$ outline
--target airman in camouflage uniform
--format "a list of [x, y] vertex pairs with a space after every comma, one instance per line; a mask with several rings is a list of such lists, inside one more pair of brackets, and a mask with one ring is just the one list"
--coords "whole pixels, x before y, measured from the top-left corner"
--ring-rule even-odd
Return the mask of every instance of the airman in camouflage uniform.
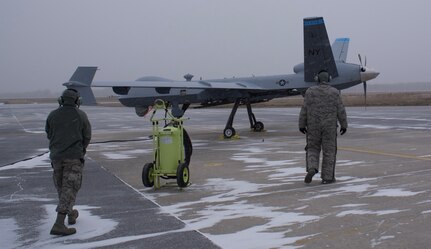
[[335, 182], [335, 168], [337, 148], [337, 120], [341, 125], [340, 134], [343, 135], [346, 131], [348, 126], [346, 112], [338, 90], [328, 84], [330, 77], [326, 71], [321, 71], [318, 75], [319, 84], [308, 89], [305, 94], [303, 105], [300, 112], [299, 121], [299, 130], [303, 133], [307, 135], [306, 156], [306, 166], [307, 174], [304, 181], [310, 183], [314, 175], [318, 172], [320, 151], [323, 151], [322, 169], [321, 176], [323, 185]]
[[63, 93], [59, 100], [60, 107], [50, 113], [46, 121], [45, 131], [49, 140], [49, 144], [51, 164], [54, 171], [53, 175], [54, 183], [58, 193], [59, 202], [56, 209], [57, 215], [57, 219], [50, 232], [52, 235], [68, 235], [76, 233], [76, 229], [65, 227], [64, 222], [65, 218], [68, 214], [68, 224], [75, 224], [78, 216], [78, 211], [73, 208], [77, 193], [81, 186], [83, 168], [84, 166], [84, 157], [86, 150], [91, 138], [91, 126], [86, 114], [81, 110], [79, 110], [80, 99], [79, 95], [75, 90], [67, 89]]

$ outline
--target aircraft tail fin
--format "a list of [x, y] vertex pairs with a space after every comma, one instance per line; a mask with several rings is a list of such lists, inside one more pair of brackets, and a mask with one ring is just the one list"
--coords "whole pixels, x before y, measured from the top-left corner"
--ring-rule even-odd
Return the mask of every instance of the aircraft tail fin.
[[76, 70], [72, 76], [69, 81], [63, 84], [65, 86], [69, 89], [74, 89], [78, 91], [82, 99], [82, 105], [97, 105], [96, 100], [94, 95], [91, 89], [91, 85], [95, 74], [98, 67], [85, 67], [79, 66]]
[[325, 70], [334, 78], [338, 76], [338, 71], [335, 62], [331, 47], [329, 41], [324, 21], [322, 17], [316, 17], [312, 18], [304, 18], [304, 80], [307, 82], [313, 82], [315, 77], [321, 70]]
[[346, 62], [348, 50], [350, 39], [348, 38], [337, 38], [333, 44], [332, 47], [333, 55], [335, 60], [338, 61]]

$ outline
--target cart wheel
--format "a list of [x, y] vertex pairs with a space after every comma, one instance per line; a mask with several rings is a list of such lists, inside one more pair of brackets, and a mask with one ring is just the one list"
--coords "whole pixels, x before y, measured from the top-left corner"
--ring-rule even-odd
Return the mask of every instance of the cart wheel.
[[177, 183], [179, 187], [187, 187], [187, 186], [189, 183], [190, 176], [189, 172], [189, 168], [187, 164], [185, 163], [180, 163], [177, 169], [177, 174], [176, 172], [177, 178]]
[[147, 187], [152, 187], [154, 184], [154, 179], [153, 175], [154, 171], [154, 167], [153, 163], [146, 163], [143, 168], [142, 175], [142, 181], [144, 186]]
[[235, 136], [236, 133], [234, 128], [232, 127], [228, 127], [224, 129], [223, 133], [225, 138], [233, 138], [231, 137]]
[[264, 124], [262, 122], [258, 121], [259, 122], [256, 122], [254, 126], [254, 130], [255, 132], [259, 132], [263, 131], [264, 127]]

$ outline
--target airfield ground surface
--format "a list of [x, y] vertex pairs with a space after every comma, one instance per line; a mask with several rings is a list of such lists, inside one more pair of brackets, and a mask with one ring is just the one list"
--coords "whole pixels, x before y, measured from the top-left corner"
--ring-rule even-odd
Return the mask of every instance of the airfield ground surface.
[[180, 191], [174, 181], [166, 181], [161, 189], [156, 190], [142, 186], [141, 176], [143, 164], [152, 161], [151, 125], [148, 118], [138, 118], [132, 109], [121, 107], [84, 107], [93, 126], [93, 140], [89, 148], [82, 189], [76, 202], [83, 215], [76, 225], [78, 234], [58, 239], [47, 234], [54, 218], [56, 195], [51, 180], [51, 171], [47, 154], [47, 142], [43, 129], [46, 116], [55, 105], [41, 105], [1, 105], [1, 128], [0, 193], [0, 222], [6, 243], [12, 248], [56, 248], [60, 245], [69, 248], [254, 248], [426, 248], [430, 246], [431, 214], [431, 110], [428, 106], [406, 107], [348, 107], [349, 127], [347, 133], [338, 139], [338, 153], [336, 171], [337, 183], [330, 185], [321, 185], [318, 173], [309, 185], [304, 184], [305, 168], [305, 138], [297, 129], [298, 108], [254, 108], [255, 117], [265, 123], [265, 131], [260, 133], [250, 132], [246, 110], [240, 108], [234, 122], [239, 139], [224, 140], [221, 135], [230, 109], [189, 109], [186, 127], [194, 146], [190, 168], [192, 185]]

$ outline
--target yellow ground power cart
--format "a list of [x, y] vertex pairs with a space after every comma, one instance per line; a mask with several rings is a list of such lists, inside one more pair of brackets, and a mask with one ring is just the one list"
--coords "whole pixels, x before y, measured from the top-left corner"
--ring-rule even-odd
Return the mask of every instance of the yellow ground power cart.
[[[153, 162], [144, 164], [142, 175], [142, 181], [145, 187], [154, 187], [154, 189], [160, 188], [161, 183], [160, 178], [165, 179], [176, 179], [177, 185], [181, 188], [187, 187], [190, 182], [190, 176], [189, 165], [192, 152], [192, 145], [189, 137], [183, 126], [183, 123], [186, 118], [176, 118], [168, 110], [164, 101], [160, 100], [156, 100], [151, 118], [152, 126], [153, 148]], [[156, 118], [156, 112], [159, 110], [165, 110], [165, 116], [161, 118]]]

